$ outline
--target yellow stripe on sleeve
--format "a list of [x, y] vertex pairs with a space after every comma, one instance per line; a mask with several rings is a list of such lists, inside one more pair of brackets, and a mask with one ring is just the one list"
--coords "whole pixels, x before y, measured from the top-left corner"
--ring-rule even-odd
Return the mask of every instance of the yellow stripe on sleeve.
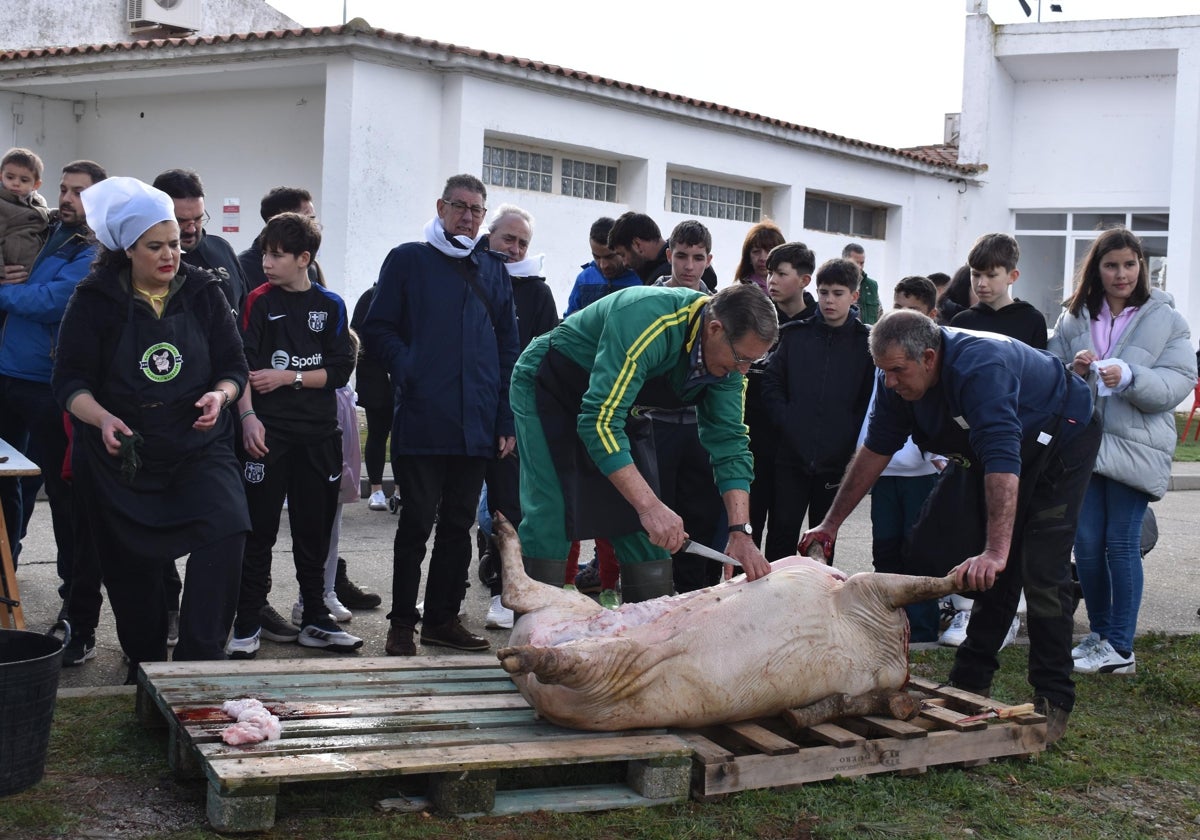
[[639, 357], [659, 336], [669, 328], [685, 322], [691, 317], [693, 305], [689, 305], [674, 312], [661, 316], [649, 325], [630, 346], [626, 354], [626, 359], [615, 380], [612, 390], [602, 403], [597, 417], [596, 426], [597, 435], [607, 454], [611, 455], [620, 450], [612, 430], [612, 418], [637, 370]]

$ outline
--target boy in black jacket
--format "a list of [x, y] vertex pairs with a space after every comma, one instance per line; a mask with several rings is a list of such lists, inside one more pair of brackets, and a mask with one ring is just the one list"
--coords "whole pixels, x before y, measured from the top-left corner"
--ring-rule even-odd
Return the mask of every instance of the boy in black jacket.
[[1014, 299], [1010, 289], [1020, 275], [1017, 265], [1019, 258], [1019, 246], [1014, 238], [1002, 233], [984, 234], [976, 240], [968, 256], [972, 288], [979, 300], [977, 304], [955, 316], [950, 325], [957, 328], [998, 333], [1018, 340], [1044, 351], [1047, 346], [1047, 325], [1043, 314], [1027, 302]]
[[766, 540], [766, 557], [774, 559], [795, 554], [806, 510], [811, 528], [823, 519], [839, 487], [843, 473], [855, 449], [858, 433], [870, 399], [875, 370], [868, 346], [869, 329], [850, 310], [857, 300], [860, 271], [855, 263], [843, 258], [826, 261], [816, 272], [819, 315], [782, 326], [779, 344], [763, 377], [763, 400], [779, 440], [775, 466], [775, 489]]

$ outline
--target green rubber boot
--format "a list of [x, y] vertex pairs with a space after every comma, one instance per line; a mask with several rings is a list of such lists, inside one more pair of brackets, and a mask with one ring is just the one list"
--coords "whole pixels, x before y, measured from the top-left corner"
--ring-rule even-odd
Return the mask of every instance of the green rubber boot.
[[534, 580], [561, 588], [566, 582], [566, 570], [567, 564], [566, 560], [556, 560], [523, 556], [522, 561], [527, 575]]
[[621, 599], [623, 603], [634, 603], [674, 594], [672, 560], [668, 558], [664, 560], [656, 560], [640, 562], [620, 562], [621, 578]]

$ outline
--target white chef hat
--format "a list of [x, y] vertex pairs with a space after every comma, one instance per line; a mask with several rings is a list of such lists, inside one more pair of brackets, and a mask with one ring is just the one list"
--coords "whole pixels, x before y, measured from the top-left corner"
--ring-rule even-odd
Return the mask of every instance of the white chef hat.
[[109, 250], [124, 250], [130, 248], [148, 229], [161, 222], [176, 219], [173, 200], [165, 193], [135, 178], [129, 177], [110, 177], [87, 188], [80, 194], [88, 227], [95, 233], [98, 240]]

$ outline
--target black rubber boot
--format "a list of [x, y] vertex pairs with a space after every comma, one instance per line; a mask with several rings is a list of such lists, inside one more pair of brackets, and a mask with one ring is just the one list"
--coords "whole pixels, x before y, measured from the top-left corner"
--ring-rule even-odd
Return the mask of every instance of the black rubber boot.
[[566, 560], [561, 560], [538, 558], [523, 556], [522, 561], [527, 575], [534, 580], [561, 588], [566, 582]]
[[635, 603], [673, 594], [672, 559], [642, 562], [620, 563], [621, 577], [621, 597], [623, 603]]

